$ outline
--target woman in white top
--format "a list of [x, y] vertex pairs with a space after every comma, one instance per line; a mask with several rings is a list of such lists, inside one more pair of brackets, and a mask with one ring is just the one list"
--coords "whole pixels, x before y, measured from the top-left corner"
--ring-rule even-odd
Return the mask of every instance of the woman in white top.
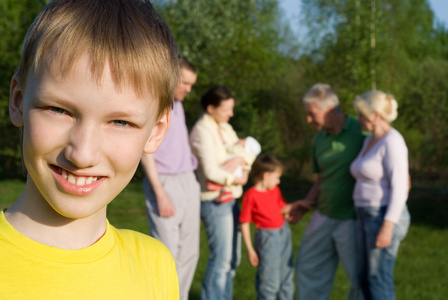
[[[194, 126], [190, 135], [190, 141], [192, 150], [199, 162], [198, 175], [201, 186], [201, 218], [205, 227], [210, 251], [207, 267], [202, 286], [201, 299], [233, 299], [233, 280], [235, 269], [239, 262], [240, 252], [240, 236], [238, 232], [238, 219], [239, 211], [235, 199], [242, 195], [242, 187], [247, 181], [249, 167], [255, 159], [254, 155], [245, 154], [229, 157], [228, 149], [236, 147], [239, 143], [243, 148], [244, 142], [239, 139], [228, 121], [233, 116], [234, 98], [228, 89], [222, 86], [218, 86], [211, 89], [202, 97], [201, 102], [204, 113]], [[211, 182], [226, 187], [226, 191], [230, 193], [230, 197], [223, 199], [220, 189], [210, 189], [207, 183]], [[232, 174], [239, 166], [243, 167], [243, 176], [239, 177]]]
[[361, 280], [364, 294], [366, 300], [375, 299], [395, 299], [395, 290], [393, 280], [393, 272], [400, 242], [406, 235], [410, 221], [410, 217], [406, 205], [409, 188], [408, 157], [408, 150], [402, 135], [389, 124], [397, 118], [397, 103], [393, 96], [379, 91], [371, 91], [356, 97], [354, 104], [359, 116], [358, 120], [363, 130], [373, 133], [365, 139], [364, 144], [357, 158], [352, 162], [350, 170], [356, 181], [353, 196], [357, 214], [357, 239], [358, 255]]

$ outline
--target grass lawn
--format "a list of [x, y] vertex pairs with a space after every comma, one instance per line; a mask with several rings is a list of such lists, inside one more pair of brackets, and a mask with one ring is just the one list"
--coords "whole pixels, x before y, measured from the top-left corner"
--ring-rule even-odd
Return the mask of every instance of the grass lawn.
[[[446, 191], [413, 187], [408, 204], [409, 209], [412, 216], [412, 223], [408, 234], [401, 246], [395, 273], [397, 299], [440, 300], [448, 298], [448, 197]], [[140, 180], [134, 180], [110, 205], [108, 211], [109, 221], [118, 228], [130, 228], [148, 234], [148, 223], [145, 212], [142, 188]], [[242, 250], [242, 260], [237, 272], [234, 285], [234, 299], [256, 299], [254, 284], [255, 268], [251, 267], [247, 260], [246, 251], [243, 245]], [[205, 270], [208, 255], [207, 240], [202, 226], [201, 229], [201, 253], [195, 277], [190, 294], [190, 299], [199, 299], [202, 278]], [[1, 181], [0, 186], [0, 207], [9, 207], [20, 194], [24, 185], [22, 181]], [[310, 183], [304, 182], [298, 183], [284, 179], [281, 187], [285, 197], [290, 201], [304, 197]], [[346, 299], [349, 283], [340, 267], [337, 272], [331, 299], [336, 300]], [[310, 213], [299, 224], [291, 226], [295, 253], [297, 253], [305, 226], [310, 217]]]

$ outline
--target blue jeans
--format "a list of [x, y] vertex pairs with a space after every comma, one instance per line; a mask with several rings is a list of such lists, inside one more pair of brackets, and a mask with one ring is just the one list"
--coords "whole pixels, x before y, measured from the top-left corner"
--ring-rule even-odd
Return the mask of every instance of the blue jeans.
[[357, 219], [357, 237], [358, 259], [359, 274], [364, 296], [366, 300], [384, 300], [395, 299], [395, 289], [393, 279], [393, 273], [399, 247], [400, 243], [406, 235], [410, 224], [410, 216], [406, 205], [398, 222], [394, 227], [391, 245], [385, 249], [376, 248], [375, 244], [378, 233], [383, 223], [387, 207], [356, 207]]
[[239, 209], [235, 200], [227, 203], [220, 204], [213, 201], [201, 201], [201, 218], [205, 227], [208, 240], [209, 252], [210, 250], [207, 266], [202, 285], [201, 300], [210, 300], [233, 299], [233, 279], [235, 275], [235, 268], [239, 265], [241, 254], [241, 234], [239, 228]]
[[293, 266], [293, 253], [290, 228], [286, 221], [281, 228], [271, 230], [267, 229], [258, 229], [255, 235], [255, 247], [259, 260], [259, 265], [257, 271], [256, 279], [257, 299], [272, 299], [289, 300], [294, 299]]

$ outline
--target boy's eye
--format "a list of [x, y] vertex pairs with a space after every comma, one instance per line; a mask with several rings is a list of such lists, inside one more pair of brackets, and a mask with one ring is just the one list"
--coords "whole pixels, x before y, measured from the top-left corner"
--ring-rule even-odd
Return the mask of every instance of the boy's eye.
[[116, 126], [123, 127], [130, 126], [130, 123], [127, 122], [122, 120], [115, 120], [111, 122]]
[[52, 112], [56, 114], [64, 114], [66, 111], [64, 109], [56, 107], [49, 107], [48, 109]]

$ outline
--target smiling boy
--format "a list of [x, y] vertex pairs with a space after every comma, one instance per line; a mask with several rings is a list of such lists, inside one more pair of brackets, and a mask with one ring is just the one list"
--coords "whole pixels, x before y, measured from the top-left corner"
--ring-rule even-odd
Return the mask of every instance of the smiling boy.
[[55, 0], [50, 3], [34, 21], [24, 41], [21, 63], [11, 82], [9, 110], [12, 123], [22, 129], [22, 154], [27, 173], [27, 180], [23, 193], [7, 211], [0, 214], [0, 289], [1, 299], [178, 299], [178, 284], [174, 261], [168, 250], [159, 242], [145, 235], [127, 230], [116, 230], [106, 219], [106, 206], [119, 194], [132, 178], [143, 153], [151, 153], [156, 150], [168, 129], [174, 88], [179, 76], [177, 47], [168, 27], [149, 3], [138, 0]]

